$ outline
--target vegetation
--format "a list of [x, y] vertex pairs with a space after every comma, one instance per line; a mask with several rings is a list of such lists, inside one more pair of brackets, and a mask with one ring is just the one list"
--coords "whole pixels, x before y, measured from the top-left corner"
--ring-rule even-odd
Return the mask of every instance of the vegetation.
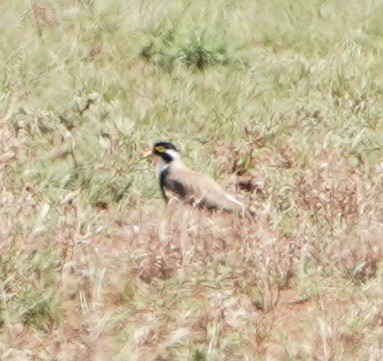
[[[0, 150], [0, 355], [1, 360], [377, 360], [383, 359], [383, 243], [382, 147], [383, 7], [380, 1], [344, 1], [243, 0], [187, 1], [15, 0], [0, 3], [0, 80]], [[187, 164], [218, 179], [223, 186], [258, 211], [254, 222], [219, 214], [209, 215], [173, 202], [166, 210], [155, 178], [155, 166], [141, 156], [157, 140], [172, 140], [181, 150]]]

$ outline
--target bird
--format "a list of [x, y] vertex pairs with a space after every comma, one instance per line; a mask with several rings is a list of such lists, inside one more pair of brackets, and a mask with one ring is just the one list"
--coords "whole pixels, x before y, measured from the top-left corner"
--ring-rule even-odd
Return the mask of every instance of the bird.
[[177, 149], [172, 143], [162, 141], [154, 144], [150, 154], [157, 157], [158, 163], [157, 175], [159, 180], [161, 192], [166, 203], [168, 203], [170, 196], [175, 196], [182, 201], [199, 208], [204, 208], [210, 210], [220, 210], [226, 212], [235, 213], [241, 216], [255, 216], [254, 212], [249, 210], [245, 205], [232, 196], [226, 193], [218, 183], [210, 177], [204, 174], [195, 171], [185, 166]]

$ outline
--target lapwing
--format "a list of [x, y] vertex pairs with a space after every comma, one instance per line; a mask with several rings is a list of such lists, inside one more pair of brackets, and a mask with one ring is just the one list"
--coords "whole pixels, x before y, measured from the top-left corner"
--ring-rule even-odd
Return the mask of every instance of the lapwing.
[[241, 216], [255, 216], [254, 212], [249, 210], [245, 205], [232, 196], [226, 193], [218, 183], [210, 177], [201, 173], [192, 170], [183, 164], [180, 154], [176, 147], [172, 143], [166, 142], [157, 142], [150, 153], [158, 158], [158, 177], [162, 194], [166, 203], [169, 201], [170, 197], [175, 196], [179, 199], [196, 207], [212, 210], [218, 210], [235, 213]]

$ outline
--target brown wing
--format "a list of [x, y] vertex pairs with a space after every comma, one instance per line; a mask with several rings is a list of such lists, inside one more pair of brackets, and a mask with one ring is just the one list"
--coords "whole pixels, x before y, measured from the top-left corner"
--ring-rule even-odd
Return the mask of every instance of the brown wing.
[[224, 211], [240, 212], [244, 210], [244, 206], [232, 197], [226, 194], [219, 184], [209, 177], [184, 167], [179, 167], [175, 168], [169, 167], [168, 170], [162, 180], [165, 189], [170, 191], [182, 199], [189, 203], [195, 204], [202, 207], [226, 210]]

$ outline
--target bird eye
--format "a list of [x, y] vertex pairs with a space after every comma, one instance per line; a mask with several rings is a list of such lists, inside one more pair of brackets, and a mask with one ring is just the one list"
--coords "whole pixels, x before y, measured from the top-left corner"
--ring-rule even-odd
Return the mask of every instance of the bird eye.
[[165, 151], [165, 147], [163, 146], [157, 146], [156, 145], [155, 150], [159, 152], [164, 152]]

